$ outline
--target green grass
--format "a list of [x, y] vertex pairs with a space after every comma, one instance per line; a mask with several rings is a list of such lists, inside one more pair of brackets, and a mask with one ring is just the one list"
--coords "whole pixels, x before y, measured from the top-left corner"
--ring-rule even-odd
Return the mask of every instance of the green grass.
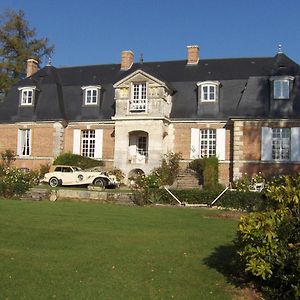
[[35, 202], [0, 200], [0, 299], [40, 299], [206, 299], [233, 299], [236, 290], [229, 284], [224, 276], [206, 262], [215, 250], [231, 242], [235, 233], [236, 221], [212, 217], [215, 213], [209, 210], [154, 207], [138, 207], [91, 203], [55, 202]]

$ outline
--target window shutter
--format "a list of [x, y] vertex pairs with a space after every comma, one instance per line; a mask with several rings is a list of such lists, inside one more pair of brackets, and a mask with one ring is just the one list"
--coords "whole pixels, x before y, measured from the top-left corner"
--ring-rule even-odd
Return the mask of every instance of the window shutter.
[[267, 161], [272, 159], [272, 128], [266, 127], [262, 127], [261, 136], [261, 160], [263, 161]]
[[200, 133], [199, 129], [193, 128], [191, 128], [191, 147], [190, 158], [193, 159], [199, 158], [199, 137]]
[[95, 132], [95, 155], [94, 157], [99, 159], [102, 158], [103, 139], [103, 129], [96, 129]]
[[291, 128], [291, 160], [294, 161], [300, 161], [300, 127], [295, 127]]
[[20, 156], [21, 156], [22, 152], [22, 143], [23, 145], [22, 138], [22, 132], [19, 128], [18, 130], [18, 134], [17, 147], [17, 155]]
[[73, 154], [77, 154], [79, 155], [81, 154], [80, 150], [81, 138], [81, 130], [79, 129], [74, 129], [73, 132]]
[[29, 155], [31, 155], [32, 147], [32, 130], [29, 130]]
[[226, 135], [226, 131], [225, 128], [220, 128], [216, 130], [216, 154], [219, 160], [225, 160], [225, 151], [226, 143], [225, 139]]

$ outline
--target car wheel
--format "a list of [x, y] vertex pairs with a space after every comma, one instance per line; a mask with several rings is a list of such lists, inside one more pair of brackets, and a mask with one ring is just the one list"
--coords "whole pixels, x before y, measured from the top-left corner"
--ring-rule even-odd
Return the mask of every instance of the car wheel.
[[59, 185], [59, 181], [56, 177], [52, 177], [51, 179], [50, 177], [49, 184], [51, 187], [57, 187]]
[[106, 181], [104, 179], [100, 178], [96, 178], [93, 183], [95, 185], [99, 187], [105, 188], [106, 186]]

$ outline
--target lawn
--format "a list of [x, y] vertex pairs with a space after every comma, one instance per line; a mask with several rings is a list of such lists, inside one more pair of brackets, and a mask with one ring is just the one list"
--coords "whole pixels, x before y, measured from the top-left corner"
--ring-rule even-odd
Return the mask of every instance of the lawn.
[[56, 202], [38, 202], [7, 200], [0, 200], [0, 299], [40, 299], [206, 299], [233, 299], [237, 291], [217, 269], [211, 266], [208, 262], [216, 250], [230, 244], [234, 236], [237, 224], [234, 220], [215, 217], [216, 212], [205, 209], [196, 209], [161, 207], [139, 207], [92, 203]]

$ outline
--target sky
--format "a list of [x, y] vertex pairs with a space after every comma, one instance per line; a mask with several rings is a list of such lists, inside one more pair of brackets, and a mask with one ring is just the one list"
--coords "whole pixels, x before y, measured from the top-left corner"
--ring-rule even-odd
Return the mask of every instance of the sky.
[[47, 37], [55, 47], [51, 62], [55, 67], [101, 64], [120, 63], [121, 50], [133, 50], [135, 57], [135, 61], [139, 61], [140, 55], [143, 54], [144, 61], [156, 61], [185, 60], [187, 55], [187, 45], [198, 45], [200, 49], [200, 59], [243, 57], [257, 57], [274, 56], [278, 50], [278, 43], [282, 44], [283, 52], [300, 65], [300, 0], [205, 0], [106, 0], [0, 0], [0, 12], [4, 13], [5, 9], [23, 10], [30, 27], [36, 27], [37, 37]]

